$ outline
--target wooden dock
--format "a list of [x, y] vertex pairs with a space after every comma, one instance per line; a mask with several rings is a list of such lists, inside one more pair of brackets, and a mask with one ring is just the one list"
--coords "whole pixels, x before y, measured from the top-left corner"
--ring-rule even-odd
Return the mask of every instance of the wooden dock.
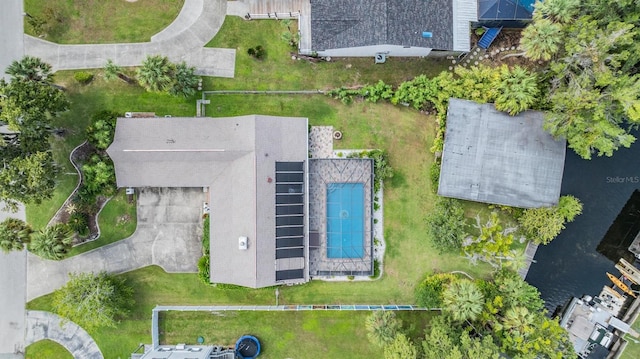
[[534, 258], [537, 251], [538, 245], [530, 241], [530, 243], [529, 241], [525, 250], [525, 265], [518, 272], [521, 277], [521, 278], [525, 279], [527, 275], [531, 265], [534, 261]]
[[615, 265], [615, 268], [619, 270], [624, 277], [635, 284], [640, 284], [640, 270], [621, 257], [618, 264]]

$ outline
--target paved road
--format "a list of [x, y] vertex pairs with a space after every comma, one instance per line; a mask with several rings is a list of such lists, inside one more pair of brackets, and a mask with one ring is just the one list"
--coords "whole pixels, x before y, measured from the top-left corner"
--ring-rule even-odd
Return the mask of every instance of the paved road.
[[67, 283], [69, 272], [93, 272], [106, 271], [110, 273], [121, 273], [152, 265], [158, 265], [168, 272], [197, 272], [197, 263], [202, 254], [202, 207], [206, 197], [201, 188], [190, 189], [182, 188], [152, 188], [139, 191], [137, 211], [138, 225], [136, 231], [131, 237], [61, 261], [46, 260], [32, 254], [28, 254], [28, 266], [27, 301], [52, 292]]
[[23, 0], [18, 1], [15, 0], [11, 1], [3, 1], [0, 13], [0, 71], [3, 77], [8, 78], [4, 73], [6, 68], [15, 60], [19, 59], [24, 55], [23, 34]]
[[202, 75], [222, 77], [234, 77], [235, 69], [235, 49], [203, 48], [215, 35], [223, 24], [227, 7], [227, 0], [186, 0], [180, 13], [171, 25], [152, 37], [150, 42], [84, 45], [60, 45], [24, 34], [24, 52], [29, 55], [36, 56], [51, 64], [54, 70], [97, 68], [103, 68], [109, 58], [121, 66], [139, 66], [147, 55], [161, 54], [167, 56], [171, 61], [176, 62], [184, 61], [197, 69], [197, 74]]
[[[26, 251], [5, 253], [0, 250], [0, 359], [21, 358], [25, 347], [24, 335], [25, 329], [26, 276], [26, 271], [27, 255]], [[24, 207], [20, 206], [18, 212], [12, 213], [0, 211], [0, 222], [9, 217], [18, 218], [24, 220], [25, 216]], [[5, 205], [0, 201], [0, 209]]]
[[103, 359], [103, 355], [93, 338], [82, 328], [73, 322], [66, 320], [55, 314], [49, 312], [39, 311], [27, 311], [26, 318], [27, 316], [26, 344], [28, 345], [38, 341], [48, 339], [57, 342], [69, 351], [75, 359]]

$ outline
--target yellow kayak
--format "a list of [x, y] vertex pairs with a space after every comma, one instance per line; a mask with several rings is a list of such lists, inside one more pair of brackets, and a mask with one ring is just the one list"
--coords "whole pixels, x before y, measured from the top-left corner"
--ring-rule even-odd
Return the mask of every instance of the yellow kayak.
[[606, 273], [609, 278], [614, 284], [616, 286], [621, 289], [621, 290], [634, 297], [635, 298], [637, 297], [635, 293], [625, 284], [619, 279], [613, 275], [609, 273]]

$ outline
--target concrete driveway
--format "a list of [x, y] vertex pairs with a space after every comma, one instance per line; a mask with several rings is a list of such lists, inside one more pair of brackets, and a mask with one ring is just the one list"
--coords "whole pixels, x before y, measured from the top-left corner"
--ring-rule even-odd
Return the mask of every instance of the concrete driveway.
[[29, 253], [27, 269], [27, 301], [38, 297], [50, 293], [64, 285], [68, 280], [68, 274], [72, 272], [93, 272], [106, 271], [110, 273], [121, 273], [152, 265], [158, 265], [168, 272], [197, 272], [197, 263], [202, 254], [202, 208], [206, 197], [201, 188], [146, 188], [138, 191], [137, 215], [137, 230], [131, 237], [61, 261], [46, 260]]
[[216, 34], [223, 24], [227, 8], [227, 0], [186, 0], [177, 18], [166, 28], [152, 37], [150, 42], [136, 43], [96, 44], [62, 45], [24, 34], [24, 53], [35, 56], [52, 65], [53, 71], [62, 70], [97, 68], [103, 68], [109, 59], [122, 66], [139, 66], [148, 55], [163, 55], [175, 62], [185, 61], [188, 65], [196, 67], [196, 74], [201, 75], [233, 78], [235, 71], [235, 49], [211, 48], [204, 47]]

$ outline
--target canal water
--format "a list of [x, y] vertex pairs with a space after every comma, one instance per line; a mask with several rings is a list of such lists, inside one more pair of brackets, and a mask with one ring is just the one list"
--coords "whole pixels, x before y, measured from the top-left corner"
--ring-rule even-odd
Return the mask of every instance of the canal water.
[[[617, 150], [612, 157], [594, 157], [590, 160], [583, 160], [568, 147], [562, 184], [562, 194], [570, 194], [579, 198], [584, 206], [582, 215], [578, 216], [574, 222], [568, 223], [565, 230], [553, 241], [548, 245], [539, 247], [526, 279], [532, 285], [538, 288], [547, 308], [551, 312], [564, 303], [572, 296], [580, 297], [584, 294], [597, 295], [605, 284], [612, 285], [605, 272], [618, 276], [619, 272], [614, 268], [615, 262], [600, 252], [608, 253], [614, 259], [616, 247], [621, 253], [625, 252], [623, 248], [640, 225], [640, 190], [640, 160], [640, 131], [635, 131], [634, 135], [639, 138], [629, 149]], [[596, 250], [606, 236], [606, 241]]]

